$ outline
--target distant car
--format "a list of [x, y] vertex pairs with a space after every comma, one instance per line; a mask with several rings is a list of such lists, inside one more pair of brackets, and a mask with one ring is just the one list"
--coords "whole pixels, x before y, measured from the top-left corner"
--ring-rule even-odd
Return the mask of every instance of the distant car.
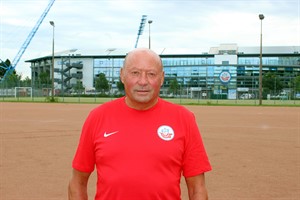
[[282, 92], [278, 95], [276, 96], [281, 100], [287, 100], [288, 98], [288, 94], [284, 92]]
[[239, 96], [241, 97], [238, 98], [243, 99], [253, 99], [254, 97], [254, 95], [249, 93], [245, 93]]
[[280, 95], [279, 98], [281, 100], [287, 100], [288, 98], [288, 96], [286, 95]]
[[300, 99], [300, 93], [297, 93], [295, 96], [296, 99]]

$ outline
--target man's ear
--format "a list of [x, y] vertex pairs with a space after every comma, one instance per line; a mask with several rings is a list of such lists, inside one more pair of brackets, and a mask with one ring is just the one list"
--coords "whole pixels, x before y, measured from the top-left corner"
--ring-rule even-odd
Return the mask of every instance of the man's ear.
[[164, 75], [165, 75], [163, 70], [161, 82], [161, 87], [163, 85], [164, 81]]
[[124, 73], [123, 66], [120, 71], [120, 79], [123, 84], [124, 84], [124, 79], [123, 81], [124, 77]]

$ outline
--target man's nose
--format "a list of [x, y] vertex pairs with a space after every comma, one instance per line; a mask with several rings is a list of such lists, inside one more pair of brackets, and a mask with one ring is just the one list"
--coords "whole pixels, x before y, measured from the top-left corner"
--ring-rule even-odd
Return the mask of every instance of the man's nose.
[[146, 73], [141, 73], [141, 75], [140, 75], [138, 83], [142, 85], [144, 85], [148, 83], [148, 78]]

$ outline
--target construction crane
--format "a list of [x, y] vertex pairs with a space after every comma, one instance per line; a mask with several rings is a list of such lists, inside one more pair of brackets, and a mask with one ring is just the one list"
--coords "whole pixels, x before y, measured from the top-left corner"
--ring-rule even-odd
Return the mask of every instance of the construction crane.
[[12, 63], [8, 67], [0, 58], [1, 63], [5, 66], [1, 66], [0, 64], [0, 67], [4, 69], [5, 72], [4, 75], [0, 81], [0, 82], [4, 81], [7, 75], [11, 74], [16, 67], [21, 58], [31, 41], [41, 24], [48, 13], [53, 4], [55, 0], [50, 0], [46, 8], [33, 28], [27, 37], [25, 41], [18, 52], [14, 59]]
[[142, 35], [144, 28], [147, 18], [147, 15], [142, 15], [142, 16], [138, 32], [137, 36], [136, 45], [135, 43], [135, 47], [136, 49], [138, 44], [139, 38], [139, 36]]

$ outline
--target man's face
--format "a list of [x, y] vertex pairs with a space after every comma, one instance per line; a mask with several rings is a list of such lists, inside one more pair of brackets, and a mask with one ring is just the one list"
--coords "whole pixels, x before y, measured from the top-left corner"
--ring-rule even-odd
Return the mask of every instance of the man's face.
[[129, 106], [138, 109], [147, 109], [153, 106], [157, 101], [159, 94], [160, 88], [163, 83], [164, 76], [164, 72], [162, 71], [162, 67], [158, 58], [148, 52], [135, 52], [134, 54], [127, 58], [126, 65], [121, 71], [121, 79], [125, 87], [126, 95], [127, 98], [126, 101]]

